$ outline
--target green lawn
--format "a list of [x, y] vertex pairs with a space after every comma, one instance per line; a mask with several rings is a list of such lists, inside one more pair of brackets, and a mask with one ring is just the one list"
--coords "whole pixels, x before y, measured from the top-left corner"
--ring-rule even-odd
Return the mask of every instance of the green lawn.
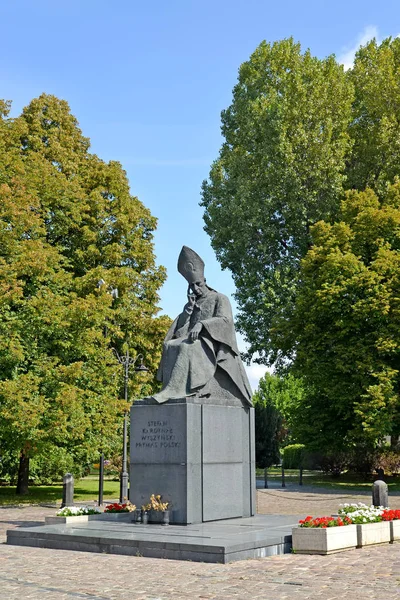
[[[27, 503], [35, 504], [40, 503], [53, 503], [60, 504], [62, 499], [62, 482], [46, 486], [30, 486], [28, 496], [16, 496], [15, 487], [0, 486], [0, 506], [5, 505]], [[303, 475], [303, 485], [310, 485], [321, 488], [326, 488], [341, 491], [371, 491], [372, 479], [368, 481], [358, 479], [347, 473], [341, 475], [339, 479], [314, 471], [305, 471]], [[74, 500], [78, 502], [86, 502], [98, 500], [98, 476], [90, 475], [75, 482], [75, 489]], [[104, 481], [104, 491], [103, 496], [105, 500], [115, 499], [119, 497], [119, 481], [115, 481], [110, 478]], [[400, 491], [400, 477], [385, 478], [390, 491]], [[299, 483], [299, 470], [286, 470], [285, 475], [286, 482]], [[281, 469], [272, 469], [268, 471], [268, 480], [280, 481]], [[257, 477], [263, 477], [264, 473], [262, 469], [257, 469]]]
[[[363, 479], [352, 474], [344, 473], [338, 478], [335, 478], [317, 471], [303, 471], [303, 484], [318, 487], [332, 489], [340, 491], [370, 491], [373, 481], [373, 477], [367, 480]], [[385, 480], [388, 485], [389, 491], [400, 491], [400, 476], [385, 477]], [[285, 482], [299, 483], [299, 470], [285, 470]], [[268, 481], [281, 481], [281, 470], [277, 468], [268, 469]], [[257, 477], [264, 478], [264, 471], [261, 469], [257, 469]]]
[[[22, 496], [16, 495], [15, 491], [15, 487], [0, 486], [0, 505], [5, 505], [25, 503], [31, 504], [42, 503], [61, 503], [62, 497], [62, 482], [56, 484], [45, 486], [30, 486], [28, 495]], [[74, 494], [74, 500], [78, 502], [93, 501], [98, 499], [98, 479], [94, 476], [88, 476], [88, 477], [75, 481]], [[105, 479], [104, 486], [103, 496], [105, 500], [111, 499], [115, 499], [119, 497], [119, 481]]]
[[[371, 491], [373, 482], [372, 478], [368, 481], [356, 480], [350, 476], [343, 474], [339, 479], [321, 474], [318, 476], [314, 475], [309, 478], [304, 479], [304, 483], [318, 487], [322, 487], [341, 491], [350, 490]], [[400, 479], [399, 475], [394, 477], [384, 477], [390, 491], [400, 491]]]

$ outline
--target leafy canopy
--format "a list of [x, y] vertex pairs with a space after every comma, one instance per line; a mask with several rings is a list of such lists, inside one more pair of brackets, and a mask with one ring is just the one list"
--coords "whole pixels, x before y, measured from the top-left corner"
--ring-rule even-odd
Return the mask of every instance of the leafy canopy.
[[271, 374], [267, 372], [264, 377], [260, 379], [259, 386], [253, 397], [255, 412], [255, 437], [257, 466], [263, 468], [276, 464], [280, 461], [280, 449], [289, 441], [294, 439], [293, 422], [292, 415], [303, 400], [304, 392], [301, 380], [290, 374], [283, 377], [275, 374]]
[[240, 68], [238, 82], [233, 91], [232, 105], [222, 113], [222, 133], [225, 139], [218, 158], [211, 167], [209, 181], [204, 182], [202, 203], [206, 230], [222, 266], [231, 270], [237, 289], [236, 298], [240, 309], [238, 324], [249, 343], [249, 356], [257, 351], [264, 361], [275, 359], [275, 350], [270, 343], [269, 332], [272, 318], [278, 314], [289, 315], [292, 309], [298, 279], [299, 261], [310, 245], [310, 226], [322, 218], [328, 218], [335, 212], [344, 181], [345, 158], [352, 146], [348, 130], [353, 98], [353, 86], [333, 56], [320, 60], [307, 51], [302, 53], [300, 46], [290, 38], [270, 45], [264, 41]]
[[296, 421], [301, 441], [309, 441], [320, 447], [350, 446], [360, 440], [374, 444], [387, 435], [399, 436], [400, 430], [400, 212], [400, 183], [398, 179], [380, 198], [370, 188], [362, 192], [348, 191], [336, 223], [318, 222], [312, 229], [313, 246], [302, 261], [301, 279], [294, 312], [290, 320], [276, 319], [273, 330], [274, 342], [284, 349], [297, 348], [293, 369], [302, 376], [309, 391], [297, 410]]
[[[310, 227], [322, 219], [332, 223], [336, 218], [345, 190], [372, 188], [381, 196], [400, 171], [400, 39], [388, 38], [379, 45], [374, 39], [358, 51], [353, 68], [345, 73], [333, 56], [319, 60], [290, 39], [268, 44], [264, 41], [240, 68], [231, 106], [222, 113], [222, 132], [225, 139], [218, 159], [212, 164], [209, 180], [202, 185], [205, 226], [222, 267], [231, 270], [236, 286], [239, 309], [238, 324], [249, 344], [248, 357], [258, 352], [260, 361], [274, 363], [283, 352], [270, 337], [273, 318], [290, 319], [299, 285], [300, 262], [311, 246]], [[285, 356], [292, 359], [297, 349], [294, 344], [290, 357], [285, 349]]]
[[[2, 450], [22, 451], [28, 456], [62, 449], [76, 458], [77, 463], [91, 460], [99, 450], [115, 451], [123, 412], [127, 408], [120, 398], [121, 368], [114, 360], [111, 347], [115, 346], [121, 351], [129, 347], [131, 355], [143, 354], [144, 361], [154, 374], [159, 356], [159, 348], [170, 319], [157, 316], [158, 291], [165, 278], [165, 269], [156, 266], [152, 240], [156, 220], [137, 198], [130, 194], [128, 180], [120, 164], [114, 161], [106, 163], [89, 151], [89, 140], [84, 137], [66, 102], [44, 94], [29, 104], [17, 119], [8, 118], [9, 103], [0, 102], [0, 438]], [[130, 389], [131, 399], [153, 388], [151, 374], [141, 382], [136, 378]], [[118, 298], [114, 300], [110, 292], [118, 287]]]
[[347, 177], [346, 187], [360, 190], [370, 187], [380, 193], [384, 192], [387, 182], [393, 182], [395, 176], [400, 174], [400, 38], [387, 38], [379, 45], [375, 39], [359, 49], [356, 55], [354, 66], [348, 75], [355, 88], [355, 97], [352, 109], [352, 118], [349, 130], [353, 143], [352, 152], [347, 161], [346, 173]]

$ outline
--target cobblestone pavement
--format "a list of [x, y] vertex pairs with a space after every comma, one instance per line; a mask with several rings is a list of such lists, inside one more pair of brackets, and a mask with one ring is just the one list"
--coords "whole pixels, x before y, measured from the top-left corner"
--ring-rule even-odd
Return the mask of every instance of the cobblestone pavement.
[[[400, 544], [378, 546], [340, 553], [325, 557], [292, 554], [255, 560], [241, 561], [223, 565], [152, 559], [145, 558], [10, 546], [0, 543], [0, 600], [46, 599], [57, 600], [126, 600], [230, 599], [301, 600], [310, 599], [333, 600], [339, 599], [354, 600], [366, 599], [395, 600], [400, 597]], [[349, 501], [364, 501], [363, 497], [344, 494], [326, 494], [309, 490], [275, 490], [258, 491], [258, 512], [289, 514], [321, 514], [336, 511], [339, 503]], [[54, 515], [55, 509], [38, 506], [0, 508], [0, 542], [4, 542], [6, 529], [43, 522], [45, 515]], [[391, 496], [391, 506], [400, 506], [400, 496]], [[368, 503], [370, 496], [366, 495], [365, 499]]]

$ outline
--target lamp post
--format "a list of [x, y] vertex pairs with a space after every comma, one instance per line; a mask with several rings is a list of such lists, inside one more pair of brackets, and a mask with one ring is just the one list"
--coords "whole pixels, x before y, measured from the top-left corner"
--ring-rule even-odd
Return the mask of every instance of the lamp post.
[[[103, 503], [104, 474], [104, 454], [103, 449], [100, 450], [99, 473], [99, 483], [98, 500], [98, 504], [100, 507]], [[113, 301], [118, 299], [119, 295], [118, 288], [111, 286], [107, 286], [105, 280], [101, 278], [97, 283], [97, 289], [101, 291], [104, 285], [108, 289]], [[107, 337], [107, 328], [105, 325], [104, 330], [104, 336]]]
[[[128, 392], [129, 370], [133, 367], [135, 372], [148, 372], [149, 369], [143, 364], [143, 356], [140, 354], [133, 358], [129, 355], [129, 349], [127, 349], [125, 355], [119, 355], [116, 349], [113, 350], [117, 360], [124, 368], [124, 397], [126, 404], [128, 401]], [[128, 411], [125, 409], [123, 428], [123, 447], [122, 468], [120, 486], [120, 502], [123, 502], [128, 495], [128, 481], [129, 477], [127, 469], [127, 439]], [[140, 364], [136, 367], [136, 363], [140, 358]]]

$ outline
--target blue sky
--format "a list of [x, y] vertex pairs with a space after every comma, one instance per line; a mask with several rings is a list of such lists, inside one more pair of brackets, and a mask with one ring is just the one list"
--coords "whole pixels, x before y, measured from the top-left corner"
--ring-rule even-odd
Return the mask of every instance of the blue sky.
[[[46, 91], [68, 101], [85, 135], [91, 138], [93, 151], [105, 160], [119, 160], [127, 171], [132, 190], [159, 220], [154, 244], [159, 262], [168, 268], [168, 280], [161, 292], [161, 307], [171, 317], [180, 312], [186, 296], [186, 283], [176, 271], [177, 256], [183, 243], [192, 247], [205, 259], [207, 279], [213, 287], [231, 296], [235, 290], [230, 274], [220, 269], [203, 228], [202, 210], [199, 206], [201, 181], [207, 177], [210, 165], [217, 156], [221, 144], [220, 127], [220, 111], [229, 105], [239, 66], [248, 58], [262, 40], [273, 41], [291, 36], [321, 58], [333, 53], [349, 67], [357, 46], [374, 36], [379, 39], [400, 34], [400, 6], [398, 0], [387, 0], [381, 3], [369, 0], [333, 1], [317, 0], [272, 2], [265, 0], [175, 0], [150, 2], [74, 0], [58, 3], [42, 0], [2, 0], [1, 5], [2, 34], [0, 38], [0, 97], [12, 100], [14, 116], [33, 98]], [[253, 387], [264, 369], [255, 365], [249, 371]]]

